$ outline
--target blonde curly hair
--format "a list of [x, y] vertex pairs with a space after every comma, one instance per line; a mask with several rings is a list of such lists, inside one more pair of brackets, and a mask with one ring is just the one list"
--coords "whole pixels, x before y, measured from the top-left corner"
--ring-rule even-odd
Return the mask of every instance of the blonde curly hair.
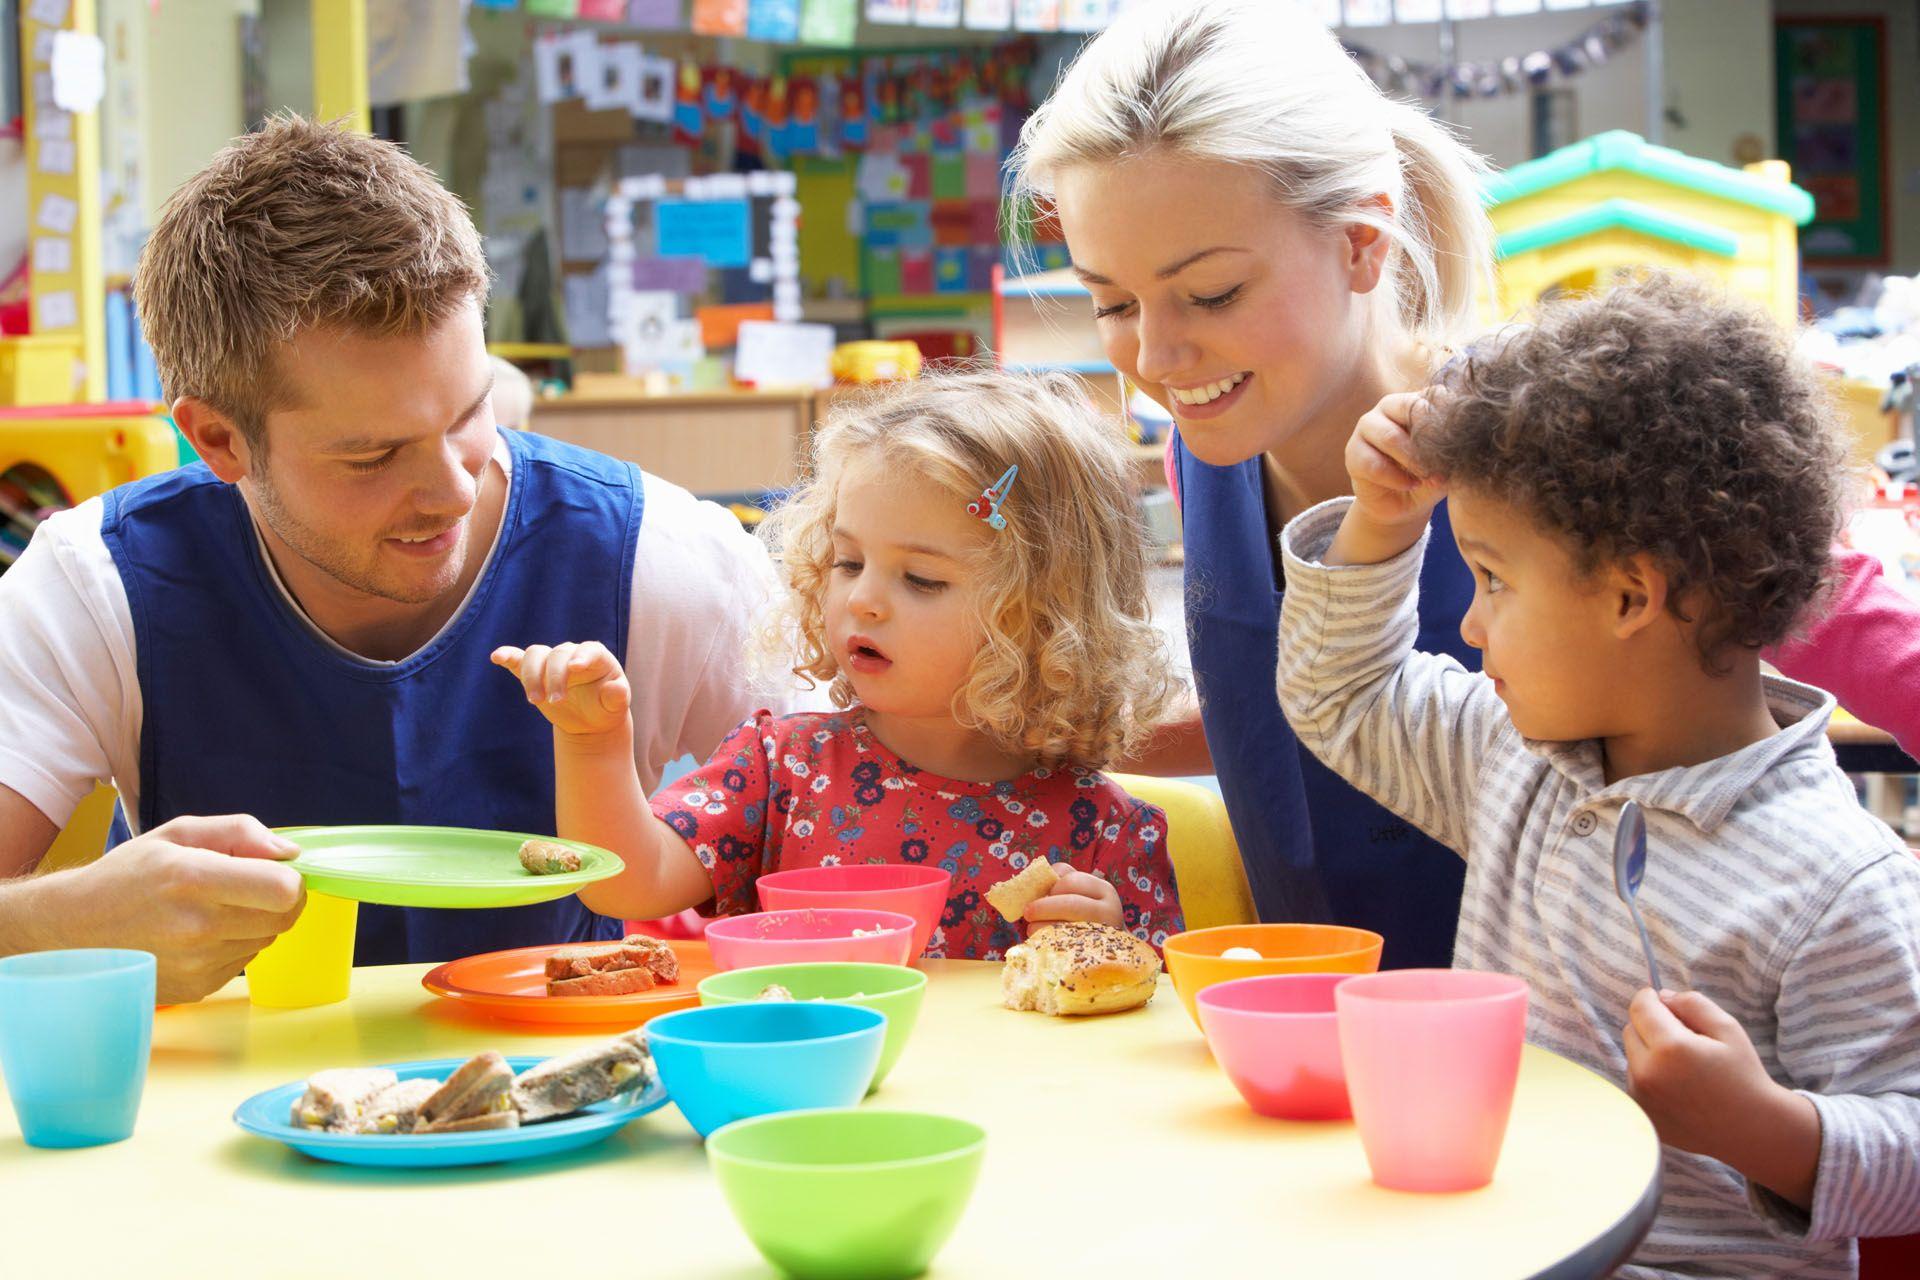
[[1173, 690], [1168, 654], [1147, 609], [1145, 540], [1120, 433], [1094, 411], [1080, 385], [1064, 376], [957, 371], [884, 386], [835, 406], [814, 437], [807, 483], [760, 528], [789, 590], [763, 636], [764, 650], [784, 656], [803, 679], [828, 682], [835, 706], [851, 706], [854, 692], [832, 653], [823, 609], [834, 557], [832, 540], [839, 478], [856, 457], [919, 474], [966, 504], [1012, 464], [1020, 468], [978, 583], [976, 606], [985, 639], [952, 703], [956, 721], [1049, 768], [1069, 763], [1097, 769], [1131, 752], [1165, 715]]

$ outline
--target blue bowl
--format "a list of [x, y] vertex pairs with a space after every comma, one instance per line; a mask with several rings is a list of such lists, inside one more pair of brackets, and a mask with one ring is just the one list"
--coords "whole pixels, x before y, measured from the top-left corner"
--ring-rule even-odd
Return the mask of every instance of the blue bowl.
[[675, 1104], [703, 1138], [719, 1127], [744, 1118], [799, 1109], [852, 1106], [865, 1096], [874, 1076], [884, 1042], [886, 1014], [845, 1003], [740, 1003], [690, 1009], [655, 1017], [645, 1031], [662, 1081]]

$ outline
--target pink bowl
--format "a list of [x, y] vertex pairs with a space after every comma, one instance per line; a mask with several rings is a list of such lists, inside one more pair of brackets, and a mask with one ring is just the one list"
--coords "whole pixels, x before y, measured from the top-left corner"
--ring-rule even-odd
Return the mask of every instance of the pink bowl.
[[898, 912], [850, 908], [808, 908], [747, 914], [711, 921], [704, 934], [717, 968], [724, 970], [790, 963], [845, 961], [906, 965], [915, 927], [914, 917]]
[[1260, 1115], [1295, 1120], [1343, 1119], [1352, 1116], [1342, 1061], [1333, 989], [1355, 975], [1336, 973], [1264, 975], [1218, 983], [1196, 993], [1197, 1014], [1213, 1056], [1251, 1108]]
[[858, 908], [905, 913], [915, 920], [909, 957], [917, 959], [925, 950], [946, 907], [951, 890], [952, 873], [936, 867], [893, 864], [856, 864], [793, 869], [765, 874], [757, 882], [761, 906], [769, 911], [809, 908]]

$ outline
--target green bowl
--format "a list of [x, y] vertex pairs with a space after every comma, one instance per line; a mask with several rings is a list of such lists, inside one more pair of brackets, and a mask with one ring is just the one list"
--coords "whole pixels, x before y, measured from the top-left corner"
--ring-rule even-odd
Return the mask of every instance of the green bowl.
[[860, 962], [815, 962], [765, 966], [719, 972], [699, 982], [697, 990], [703, 1006], [752, 1002], [770, 983], [786, 987], [799, 1002], [818, 998], [870, 1008], [884, 1014], [887, 1020], [879, 1061], [869, 1093], [878, 1088], [899, 1057], [913, 1029], [922, 1005], [928, 976], [922, 971], [902, 966]]
[[777, 1267], [800, 1280], [890, 1280], [920, 1275], [956, 1227], [977, 1181], [987, 1136], [980, 1126], [958, 1119], [927, 1113], [835, 1108], [781, 1113], [741, 1120], [713, 1132], [706, 1145], [711, 1165], [732, 1210], [756, 1248]]

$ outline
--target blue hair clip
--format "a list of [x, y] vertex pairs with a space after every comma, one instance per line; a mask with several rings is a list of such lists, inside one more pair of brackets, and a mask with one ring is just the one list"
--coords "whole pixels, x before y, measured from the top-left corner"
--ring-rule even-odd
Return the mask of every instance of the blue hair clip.
[[970, 502], [967, 508], [968, 514], [984, 521], [995, 530], [1005, 529], [1006, 521], [999, 509], [1018, 474], [1017, 464], [1009, 467], [995, 483], [983, 491], [980, 497]]

